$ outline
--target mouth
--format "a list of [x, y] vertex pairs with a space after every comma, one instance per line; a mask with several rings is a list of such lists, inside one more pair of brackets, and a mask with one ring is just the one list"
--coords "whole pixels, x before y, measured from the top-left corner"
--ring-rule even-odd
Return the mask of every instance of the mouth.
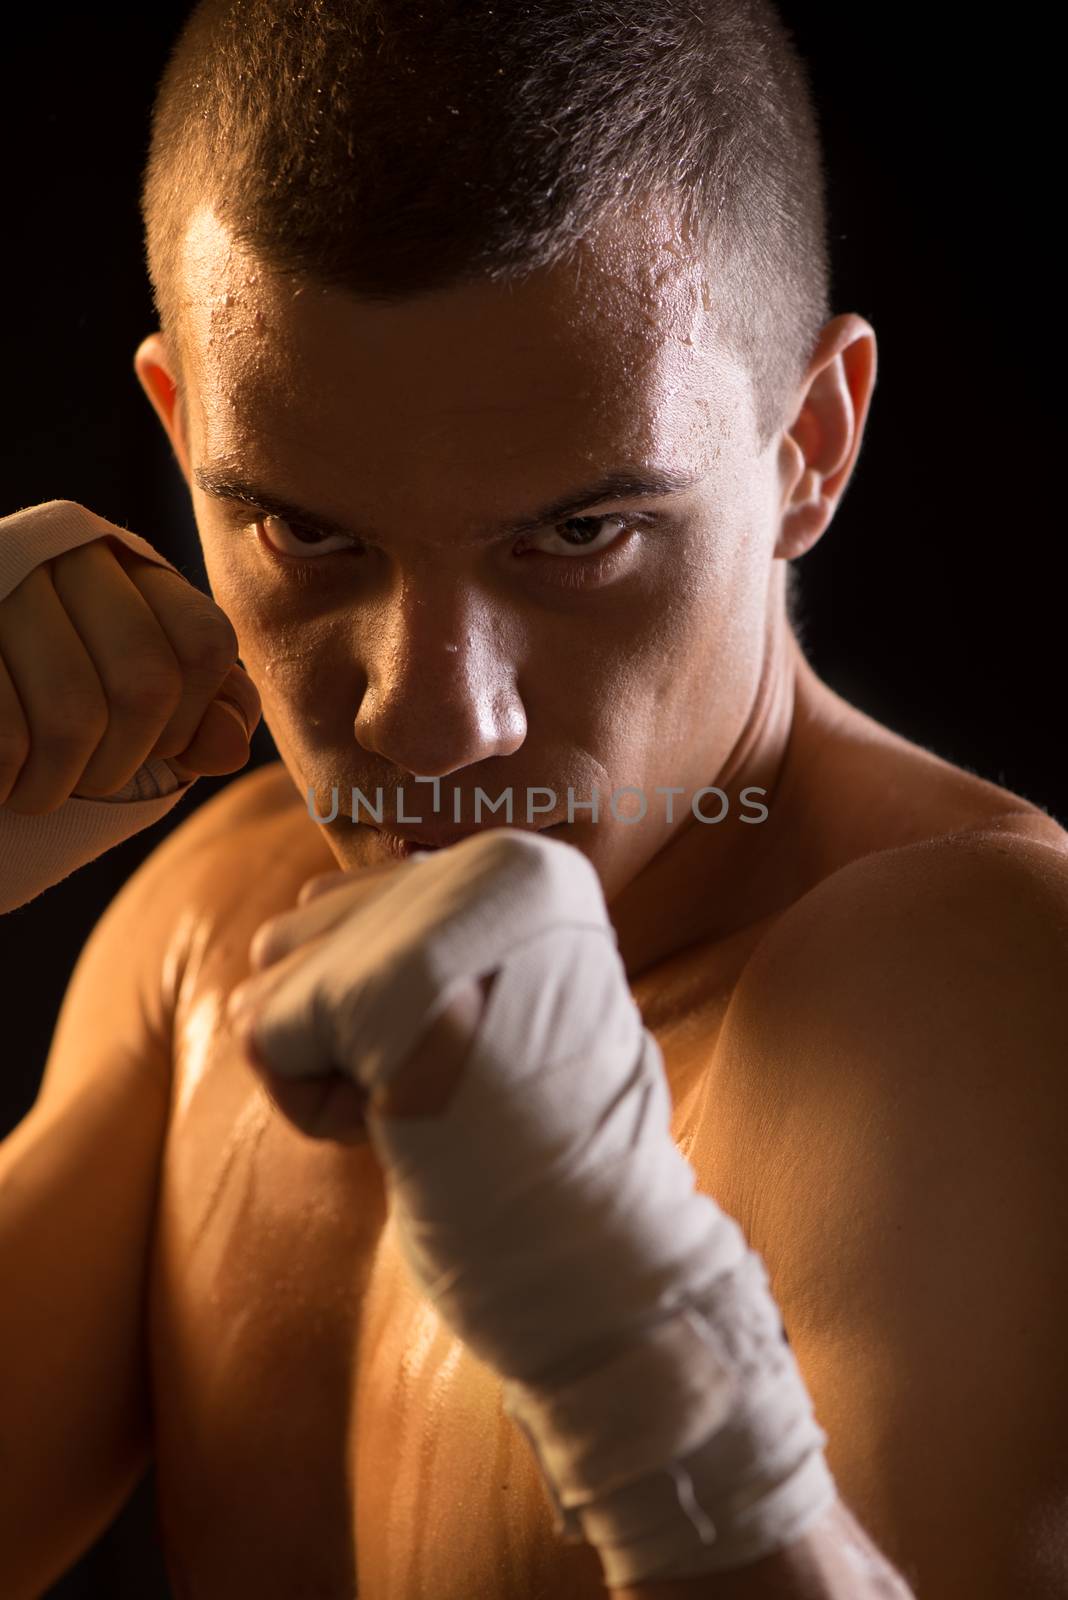
[[[382, 841], [388, 855], [396, 859], [404, 860], [419, 852], [439, 851], [474, 835], [500, 830], [490, 825], [451, 832], [427, 831], [418, 834], [407, 829], [394, 831], [382, 826], [374, 825], [374, 830]], [[549, 833], [553, 831], [552, 826], [541, 828], [510, 829], [514, 831]]]

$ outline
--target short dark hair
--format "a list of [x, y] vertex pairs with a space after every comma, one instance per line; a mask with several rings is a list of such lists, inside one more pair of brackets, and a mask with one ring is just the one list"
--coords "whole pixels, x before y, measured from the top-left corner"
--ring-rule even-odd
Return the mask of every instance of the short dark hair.
[[823, 157], [807, 68], [769, 0], [294, 0], [200, 0], [182, 26], [158, 86], [142, 188], [147, 263], [160, 325], [179, 360], [180, 289], [175, 268], [191, 211], [205, 202], [266, 267], [386, 303], [464, 282], [512, 280], [559, 260], [577, 240], [623, 204], [666, 198], [674, 204], [714, 273], [713, 336], [744, 360], [750, 373], [761, 449], [781, 428], [831, 306]]

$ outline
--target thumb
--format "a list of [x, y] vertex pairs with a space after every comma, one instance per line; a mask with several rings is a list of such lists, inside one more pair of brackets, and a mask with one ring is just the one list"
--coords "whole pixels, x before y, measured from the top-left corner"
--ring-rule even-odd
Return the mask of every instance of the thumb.
[[189, 745], [176, 757], [164, 758], [180, 781], [208, 775], [214, 776], [233, 772], [246, 764], [250, 754], [249, 739], [244, 722], [233, 706], [217, 698], [209, 704]]
[[233, 772], [246, 764], [249, 758], [251, 736], [261, 717], [259, 695], [247, 678], [239, 693], [235, 691], [236, 679], [231, 675], [207, 707], [190, 744], [178, 756], [165, 758], [180, 781], [205, 775], [219, 775]]

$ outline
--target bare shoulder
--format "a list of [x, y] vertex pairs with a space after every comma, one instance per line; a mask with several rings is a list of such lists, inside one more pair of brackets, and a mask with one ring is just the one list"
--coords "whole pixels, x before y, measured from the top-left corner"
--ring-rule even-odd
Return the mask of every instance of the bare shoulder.
[[777, 991], [788, 987], [796, 1003], [818, 973], [823, 975], [815, 990], [824, 1004], [830, 994], [842, 994], [868, 970], [886, 983], [894, 973], [906, 981], [956, 966], [977, 981], [985, 961], [997, 955], [1009, 966], [1065, 953], [1062, 942], [1068, 933], [1068, 832], [1044, 812], [1030, 809], [1001, 815], [973, 827], [871, 852], [838, 869], [805, 894], [778, 919], [756, 951], [743, 980], [753, 987], [771, 982]]
[[[270, 874], [255, 864], [292, 860], [298, 874], [303, 860], [300, 851], [280, 851], [274, 842], [294, 810], [288, 795], [293, 795], [298, 823], [302, 808], [283, 767], [279, 763], [239, 777], [197, 808], [158, 843], [103, 910], [83, 948], [56, 1027], [55, 1040], [41, 1092], [50, 1096], [67, 1092], [80, 1080], [89, 1047], [98, 1041], [134, 1060], [155, 1061], [162, 1079], [169, 1073], [175, 998], [185, 972], [191, 944], [201, 928], [232, 925], [234, 908], [255, 910], [255, 892], [269, 893]], [[83, 1041], [67, 1050], [55, 1047], [71, 1028]], [[308, 847], [326, 848], [313, 836]], [[288, 883], [277, 891], [284, 896]]]
[[231, 835], [235, 829], [299, 813], [302, 809], [299, 796], [282, 762], [274, 761], [240, 775], [199, 806], [170, 834], [158, 854], [168, 847], [178, 854], [210, 842], [222, 835]]
[[232, 780], [181, 822], [150, 854], [121, 893], [138, 901], [143, 959], [161, 1014], [172, 1013], [193, 946], [203, 948], [209, 943], [244, 948], [242, 940], [249, 928], [292, 903], [305, 878], [337, 866], [319, 830], [310, 818], [281, 761], [272, 763]]
[[[716, 1049], [762, 1153], [761, 1171], [779, 1170], [783, 1182], [752, 1184], [745, 1200], [756, 1243], [792, 1240], [800, 1262], [825, 1238], [837, 1240], [837, 1278], [824, 1310], [863, 1293], [891, 1216], [903, 1239], [928, 1216], [932, 1195], [955, 1191], [954, 1218], [963, 1204], [977, 1208], [991, 1161], [999, 1170], [998, 1194], [1011, 1181], [1032, 1217], [1062, 1215], [1068, 1200], [1061, 1150], [1068, 1126], [1068, 838], [1055, 824], [1044, 837], [991, 825], [872, 853], [830, 875], [784, 913], [754, 951], [736, 987]], [[804, 1176], [819, 1170], [819, 1186]]]
[[172, 917], [175, 903], [222, 904], [235, 894], [243, 894], [270, 877], [283, 860], [313, 861], [309, 871], [328, 870], [335, 865], [281, 761], [267, 764], [230, 782], [184, 818], [148, 857], [138, 874], [150, 878], [164, 917]]
[[186, 870], [198, 861], [202, 870], [196, 873], [198, 882], [206, 870], [208, 891], [221, 902], [232, 891], [256, 899], [271, 892], [275, 879], [300, 882], [314, 872], [334, 870], [337, 864], [325, 841], [323, 830], [312, 820], [282, 761], [275, 761], [242, 776], [222, 788], [176, 828], [150, 860], [159, 859], [159, 870], [181, 881]]
[[[785, 912], [758, 943], [737, 983], [717, 1043], [717, 1059], [769, 1161], [793, 1161], [802, 1145], [824, 1172], [823, 1198], [855, 1217], [862, 1187], [873, 1197], [929, 1164], [982, 1169], [991, 1140], [1012, 1128], [1011, 1161], [1036, 1173], [1035, 1151], [1047, 1153], [1046, 1177], [1055, 1188], [1063, 1164], [1046, 1145], [1050, 1128], [1068, 1131], [1068, 837], [1054, 823], [1042, 836], [992, 825], [874, 852], [832, 873]], [[769, 1192], [747, 1195], [755, 1228], [759, 1214], [774, 1233], [787, 1224], [768, 1210]], [[926, 1178], [900, 1192], [925, 1194]], [[835, 1174], [844, 1189], [832, 1197]]]

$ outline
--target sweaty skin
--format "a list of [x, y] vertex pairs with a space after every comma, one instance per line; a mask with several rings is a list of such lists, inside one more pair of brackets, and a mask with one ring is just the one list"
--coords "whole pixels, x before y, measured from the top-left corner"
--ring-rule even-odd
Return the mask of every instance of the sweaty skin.
[[[758, 451], [746, 367], [713, 339], [717, 290], [693, 271], [671, 219], [652, 210], [604, 229], [572, 262], [505, 289], [470, 285], [384, 309], [270, 275], [204, 210], [187, 234], [182, 350], [147, 338], [135, 364], [189, 482], [213, 593], [233, 623], [283, 761], [231, 784], [164, 845], [134, 964], [147, 1037], [169, 1082], [169, 1107], [147, 1249], [147, 1380], [162, 1529], [178, 1600], [249, 1594], [378, 1600], [591, 1600], [602, 1591], [596, 1552], [557, 1543], [545, 1492], [523, 1440], [501, 1412], [499, 1387], [411, 1290], [387, 1221], [383, 1186], [369, 1146], [314, 1142], [296, 1131], [270, 1099], [224, 1023], [227, 996], [249, 973], [249, 941], [316, 874], [391, 859], [376, 830], [309, 817], [305, 791], [383, 787], [388, 820], [412, 775], [439, 776], [444, 801], [536, 785], [557, 790], [556, 811], [535, 819], [586, 852], [600, 872], [636, 1000], [662, 1048], [674, 1102], [672, 1132], [697, 1177], [763, 1255], [846, 1503], [890, 1559], [906, 1554], [939, 1584], [945, 1533], [928, 1526], [924, 1452], [888, 1467], [881, 1445], [888, 1412], [855, 1387], [856, 1351], [843, 1341], [882, 1196], [871, 1157], [909, 1080], [858, 1071], [841, 1090], [840, 1060], [866, 1061], [869, 1022], [839, 1035], [826, 1071], [791, 1048], [790, 1022], [805, 992], [849, 981], [848, 951], [808, 973], [822, 928], [858, 909], [906, 903], [922, 929], [927, 880], [983, 852], [1064, 852], [1065, 834], [1035, 806], [908, 743], [841, 700], [813, 673], [784, 621], [784, 565], [816, 543], [833, 516], [857, 459], [875, 377], [875, 334], [852, 313], [826, 324], [783, 432]], [[701, 477], [691, 490], [638, 502], [610, 495], [583, 512], [605, 564], [567, 543], [573, 524], [548, 525], [520, 547], [501, 528], [609, 470], [657, 465]], [[565, 819], [568, 788], [681, 788], [675, 822]], [[360, 539], [322, 544], [233, 498], [235, 476], [332, 519]], [[93, 1031], [141, 1043], [127, 983], [95, 1007]], [[732, 798], [721, 824], [696, 823], [685, 795], [715, 782]], [[761, 786], [768, 820], [744, 824], [738, 795]], [[922, 1172], [906, 1217], [929, 1203]]]
[[[286, 773], [277, 765], [234, 784], [215, 809], [212, 842], [199, 853], [169, 960], [174, 979], [174, 1080], [151, 1271], [151, 1352], [156, 1464], [162, 1524], [180, 1596], [221, 1596], [228, 1592], [348, 1594], [357, 1572], [361, 1594], [395, 1600], [419, 1596], [590, 1599], [602, 1592], [595, 1552], [557, 1543], [543, 1489], [525, 1445], [501, 1410], [499, 1385], [413, 1292], [386, 1219], [384, 1191], [370, 1150], [308, 1141], [277, 1112], [221, 1019], [229, 991], [247, 975], [247, 942], [263, 919], [292, 904], [304, 880], [334, 864]], [[765, 970], [753, 984], [756, 953], [778, 927], [780, 963], [790, 950], [787, 906], [724, 938], [703, 939], [640, 973], [631, 990], [662, 1048], [674, 1103], [672, 1133], [705, 1191], [738, 1220], [764, 1259], [795, 1352], [830, 1440], [828, 1459], [844, 1499], [874, 1540], [923, 1555], [924, 1461], [912, 1464], [908, 1509], [889, 1503], [870, 1436], [835, 1357], [834, 1329], [849, 1322], [836, 1298], [836, 1267], [865, 1198], [843, 1123], [826, 1139], [819, 1083], [792, 1079], [790, 1061], [764, 1053], [760, 1041], [788, 1023], [785, 999]], [[845, 902], [865, 893], [864, 856], [940, 836], [1054, 841], [1057, 827], [1038, 810], [883, 733], [801, 669], [790, 761], [800, 790], [818, 783], [817, 751], [841, 778], [833, 837], [819, 840], [828, 877], [839, 874]], [[879, 797], [891, 789], [907, 825], [892, 828]], [[750, 973], [742, 1022], [729, 1023], [732, 999]], [[888, 1086], [872, 1082], [862, 1101], [877, 1116]], [[811, 1150], [813, 1166], [789, 1156]], [[226, 801], [241, 814], [228, 826]]]

